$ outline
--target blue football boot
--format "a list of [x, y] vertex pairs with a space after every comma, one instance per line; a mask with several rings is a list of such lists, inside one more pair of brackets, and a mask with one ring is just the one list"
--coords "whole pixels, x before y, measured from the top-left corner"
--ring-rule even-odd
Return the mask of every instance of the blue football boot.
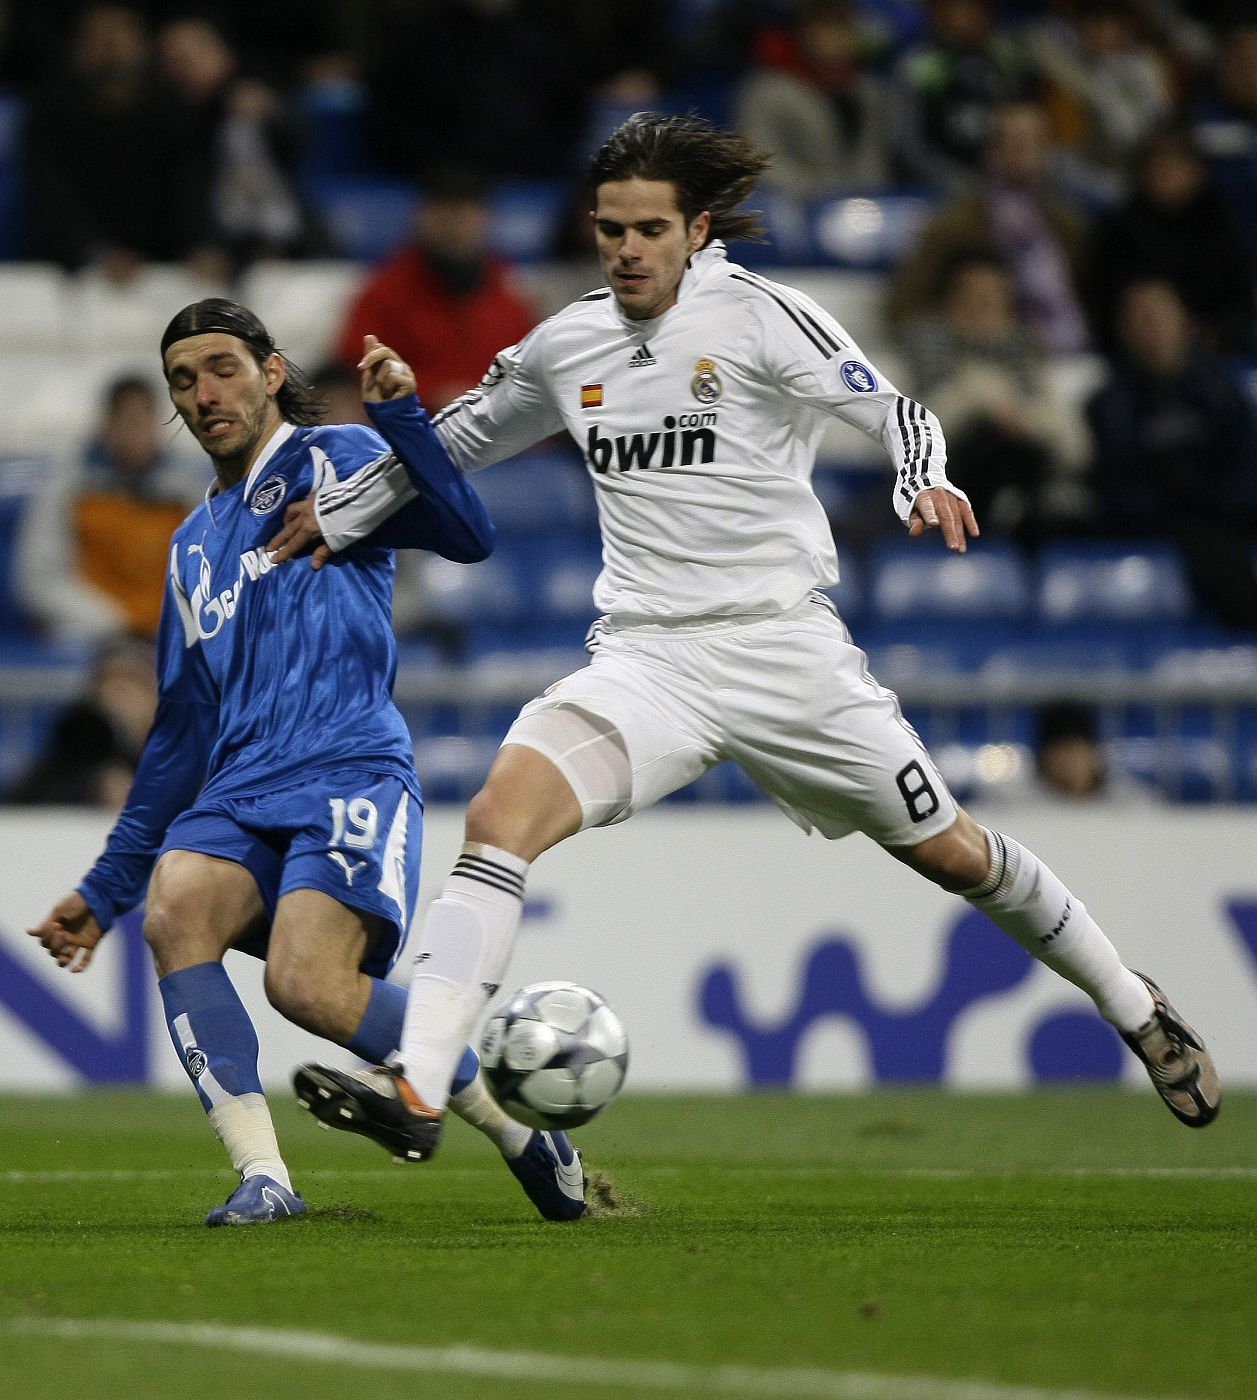
[[552, 1131], [534, 1131], [522, 1154], [506, 1163], [544, 1219], [551, 1221], [573, 1221], [586, 1214], [585, 1191], [587, 1181], [580, 1154], [564, 1132]]
[[225, 1203], [210, 1209], [204, 1223], [210, 1227], [229, 1225], [233, 1226], [279, 1222], [306, 1214], [306, 1205], [300, 1194], [290, 1191], [268, 1176], [256, 1175], [245, 1179]]

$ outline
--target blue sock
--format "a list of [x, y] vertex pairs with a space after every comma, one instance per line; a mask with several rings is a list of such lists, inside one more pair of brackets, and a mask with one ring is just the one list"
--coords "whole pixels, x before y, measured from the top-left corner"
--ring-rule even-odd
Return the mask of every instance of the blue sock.
[[172, 972], [158, 982], [171, 1039], [207, 1112], [227, 1099], [251, 1093], [263, 1093], [258, 1074], [258, 1039], [250, 1018], [222, 964], [209, 962]]
[[[346, 1048], [370, 1063], [381, 1064], [400, 1046], [407, 996], [407, 990], [399, 984], [372, 978], [371, 992], [366, 1010]], [[456, 1094], [472, 1082], [479, 1070], [479, 1061], [475, 1051], [468, 1046], [456, 1070], [451, 1086], [451, 1094]]]
[[398, 1049], [401, 1041], [407, 995], [406, 988], [396, 983], [373, 978], [367, 1007], [359, 1024], [345, 1047], [365, 1061], [381, 1066], [387, 1057]]

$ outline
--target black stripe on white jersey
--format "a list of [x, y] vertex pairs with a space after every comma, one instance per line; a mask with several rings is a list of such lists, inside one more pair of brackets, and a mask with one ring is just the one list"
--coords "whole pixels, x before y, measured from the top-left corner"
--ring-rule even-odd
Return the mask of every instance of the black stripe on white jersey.
[[590, 302], [603, 300], [611, 296], [611, 289], [602, 289], [600, 290], [595, 290], [582, 296], [578, 300], [581, 302]]
[[827, 326], [813, 314], [802, 295], [795, 289], [784, 284], [776, 283], [755, 273], [743, 270], [746, 280], [759, 286], [770, 295], [778, 296], [783, 302], [788, 304], [835, 353], [843, 349], [853, 349], [852, 344]]
[[900, 493], [909, 504], [920, 489], [915, 469], [915, 462], [912, 445], [909, 435], [905, 405], [911, 402], [901, 397], [897, 400], [896, 413], [903, 452], [903, 465], [901, 469]]
[[324, 518], [354, 503], [398, 461], [394, 453], [390, 452], [372, 461], [346, 481], [328, 487], [319, 494], [320, 513]]
[[762, 292], [781, 307], [814, 347], [826, 359], [830, 359], [841, 348], [824, 329], [800, 307], [793, 306], [784, 296], [780, 295], [777, 285], [749, 273], [735, 272], [730, 277]]

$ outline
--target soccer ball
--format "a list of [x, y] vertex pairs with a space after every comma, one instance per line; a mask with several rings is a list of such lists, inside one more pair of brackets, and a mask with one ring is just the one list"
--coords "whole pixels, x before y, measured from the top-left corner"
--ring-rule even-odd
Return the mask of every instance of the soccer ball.
[[530, 1127], [545, 1129], [569, 1129], [588, 1122], [615, 1096], [624, 1081], [628, 1060], [628, 1041], [620, 1020], [599, 994], [571, 982], [552, 981], [533, 984], [518, 991], [486, 1024], [480, 1047], [483, 1074], [491, 1093], [507, 1114]]

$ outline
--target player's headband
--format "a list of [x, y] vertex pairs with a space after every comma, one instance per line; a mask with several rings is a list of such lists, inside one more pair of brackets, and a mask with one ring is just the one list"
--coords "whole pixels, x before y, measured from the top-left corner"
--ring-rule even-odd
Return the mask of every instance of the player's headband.
[[162, 337], [160, 351], [163, 362], [166, 351], [172, 344], [195, 335], [211, 333], [224, 333], [244, 341], [260, 359], [276, 352], [275, 342], [257, 316], [245, 307], [223, 298], [208, 298], [183, 308], [169, 323]]

